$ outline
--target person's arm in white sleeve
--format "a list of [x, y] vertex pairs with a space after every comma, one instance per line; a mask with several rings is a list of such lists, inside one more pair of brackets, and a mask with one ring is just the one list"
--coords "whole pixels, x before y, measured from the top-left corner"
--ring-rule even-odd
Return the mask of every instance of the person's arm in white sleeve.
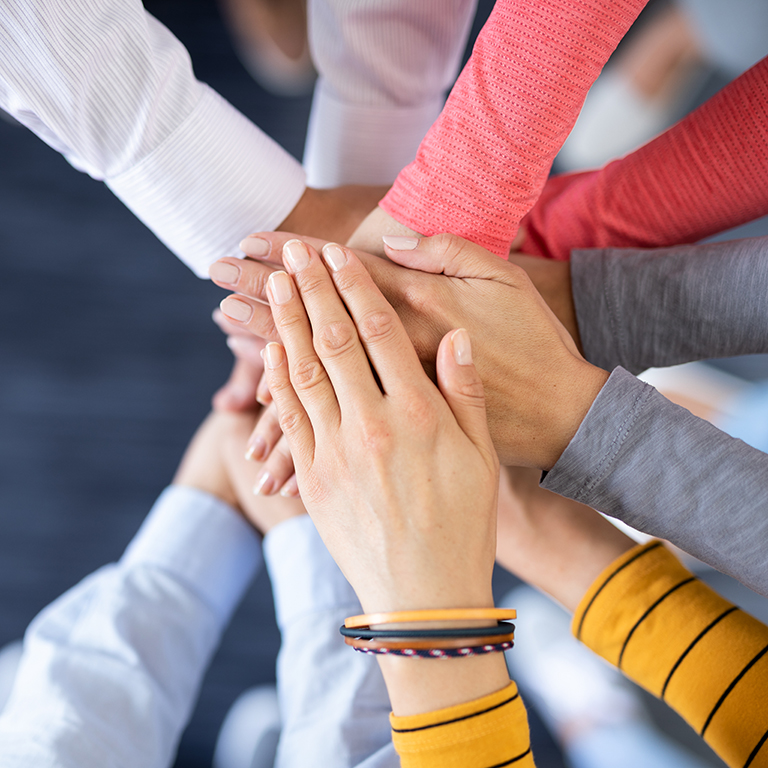
[[107, 185], [157, 236], [199, 276], [207, 276], [208, 265], [225, 254], [239, 255], [238, 242], [255, 229], [274, 229], [284, 221], [305, 192], [305, 175], [300, 164], [214, 91], [195, 78], [187, 51], [166, 27], [144, 10], [140, 0], [9, 0], [0, 6], [0, 107], [29, 128], [76, 166]]
[[264, 556], [273, 588], [277, 619], [282, 638], [277, 670], [277, 681], [282, 727], [275, 768], [316, 765], [325, 768], [397, 768], [399, 760], [392, 744], [389, 719], [391, 706], [382, 675], [374, 658], [354, 652], [345, 644], [338, 630], [346, 617], [361, 612], [359, 601], [320, 538], [310, 518], [306, 515], [285, 521], [271, 529], [264, 539]]
[[442, 110], [445, 96], [457, 74], [478, 0], [309, 0], [309, 36], [313, 60], [319, 73], [310, 120], [304, 158], [310, 186], [323, 188], [346, 184], [391, 184], [401, 169], [413, 160], [421, 140]]
[[190, 716], [205, 669], [234, 610], [262, 561], [258, 536], [241, 515], [214, 496], [193, 488], [173, 485], [163, 493], [119, 563], [107, 566], [92, 574], [41, 612], [26, 632], [21, 663], [9, 702], [0, 719], [0, 751], [4, 768], [104, 768], [109, 765], [160, 768], [171, 765], [180, 736]]

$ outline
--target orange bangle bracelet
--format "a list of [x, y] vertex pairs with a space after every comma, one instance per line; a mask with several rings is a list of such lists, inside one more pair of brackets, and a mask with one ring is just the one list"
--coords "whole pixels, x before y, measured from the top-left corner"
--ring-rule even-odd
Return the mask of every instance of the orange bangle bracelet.
[[416, 622], [492, 620], [496, 621], [513, 619], [517, 617], [516, 611], [511, 609], [487, 608], [483, 609], [443, 609], [402, 611], [357, 615], [345, 619], [345, 627], [350, 628], [369, 627], [373, 625]]
[[486, 637], [458, 638], [426, 640], [379, 641], [348, 637], [344, 638], [346, 644], [356, 648], [365, 648], [374, 650], [385, 649], [392, 650], [415, 649], [437, 649], [441, 650], [477, 646], [490, 645], [514, 641], [514, 632], [507, 635]]

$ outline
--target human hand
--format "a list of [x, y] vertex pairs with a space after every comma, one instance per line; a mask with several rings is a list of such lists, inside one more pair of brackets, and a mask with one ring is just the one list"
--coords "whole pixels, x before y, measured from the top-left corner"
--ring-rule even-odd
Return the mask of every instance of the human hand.
[[[419, 233], [402, 224], [381, 208], [377, 206], [363, 219], [347, 241], [348, 247], [377, 256], [385, 256], [382, 237], [387, 236], [420, 237]], [[314, 232], [310, 234], [317, 236]]]
[[[319, 189], [307, 188], [295, 207], [278, 228], [280, 230], [316, 236], [344, 243], [362, 221], [375, 207], [388, 190], [387, 186], [348, 185], [331, 189]], [[264, 345], [254, 345], [252, 334], [246, 334], [239, 328], [227, 323], [225, 317], [214, 314], [214, 320], [227, 335], [230, 348], [235, 356], [235, 363], [229, 379], [215, 394], [212, 403], [215, 410], [245, 411], [251, 409], [255, 398], [263, 403], [267, 402], [268, 394], [266, 387], [258, 388], [263, 366], [259, 354]]]
[[[469, 336], [462, 328], [448, 333], [437, 348], [437, 388], [428, 380], [398, 318], [352, 251], [332, 244], [322, 250], [327, 270], [315, 250], [294, 239], [284, 247], [285, 262], [294, 277], [279, 271], [270, 276], [267, 292], [277, 329], [285, 347], [271, 342], [265, 350], [266, 372], [282, 428], [293, 455], [302, 496], [325, 543], [357, 593], [365, 612], [492, 606], [491, 577], [493, 564], [498, 463], [487, 428], [482, 385], [472, 362]], [[395, 714], [416, 714], [479, 698], [504, 687], [509, 679], [500, 653], [446, 660], [438, 664], [415, 664], [411, 659], [379, 658]]]
[[255, 414], [219, 412], [210, 414], [197, 430], [188, 447], [173, 480], [174, 484], [197, 488], [220, 499], [242, 513], [260, 533], [265, 534], [280, 522], [305, 513], [303, 506], [299, 500], [279, 497], [272, 499], [254, 496], [252, 490], [261, 466], [244, 458], [242, 446], [253, 428]]
[[366, 611], [408, 610], [412, 608], [491, 605], [490, 581], [494, 552], [497, 461], [487, 430], [482, 386], [472, 363], [468, 334], [461, 329], [444, 336], [437, 353], [438, 389], [428, 380], [398, 318], [351, 250], [329, 244], [323, 251], [330, 275], [315, 250], [294, 239], [284, 249], [286, 263], [294, 278], [281, 271], [271, 275], [267, 292], [277, 329], [285, 347], [270, 343], [265, 352], [266, 371], [280, 422], [294, 458], [301, 493], [323, 539], [357, 593]]
[[584, 595], [602, 571], [636, 543], [591, 508], [539, 487], [539, 471], [525, 468], [507, 467], [501, 474], [499, 494], [497, 541], [497, 562], [523, 580], [548, 594], [571, 612], [576, 609]]
[[[442, 235], [431, 238], [408, 238], [406, 242], [388, 239], [395, 247], [385, 246], [388, 257], [400, 265], [362, 253], [358, 254], [374, 280], [399, 315], [427, 372], [434, 375], [434, 358], [441, 339], [451, 328], [465, 327], [473, 338], [474, 358], [485, 387], [490, 430], [502, 463], [551, 469], [574, 434], [609, 374], [585, 362], [571, 337], [537, 292], [522, 267], [502, 261], [483, 249], [457, 237]], [[274, 340], [277, 336], [271, 316], [264, 304], [266, 281], [275, 266], [251, 260], [238, 263], [237, 279], [230, 283], [215, 281], [242, 294], [223, 300], [222, 310], [247, 330]], [[267, 233], [249, 238], [243, 247], [255, 250], [257, 241], [263, 259], [279, 251], [292, 236], [284, 233]], [[248, 319], [236, 321], [229, 302], [246, 305]], [[304, 238], [318, 248], [324, 241]], [[225, 259], [219, 264], [238, 261]]]

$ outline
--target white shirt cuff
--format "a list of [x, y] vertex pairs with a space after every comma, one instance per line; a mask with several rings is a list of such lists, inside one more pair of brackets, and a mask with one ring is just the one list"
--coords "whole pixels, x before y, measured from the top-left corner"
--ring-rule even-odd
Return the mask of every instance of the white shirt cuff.
[[237, 244], [251, 232], [274, 230], [293, 209], [305, 190], [305, 174], [300, 164], [276, 143], [209, 87], [202, 85], [202, 98], [189, 116], [170, 137], [134, 167], [106, 180], [109, 187], [158, 237], [172, 251], [200, 277], [207, 277], [208, 265], [225, 256], [242, 256]]
[[121, 559], [121, 566], [127, 568], [148, 564], [164, 569], [184, 582], [197, 593], [224, 623], [228, 621], [262, 563], [261, 547], [258, 535], [242, 516], [218, 498], [194, 488], [182, 486], [170, 486], [160, 496]]
[[442, 96], [415, 107], [363, 106], [340, 101], [332, 95], [322, 79], [316, 87], [305, 146], [304, 161], [308, 186], [316, 188], [328, 188], [346, 184], [384, 185], [393, 183], [399, 172], [414, 159], [421, 141], [442, 110], [444, 102]]
[[278, 626], [283, 630], [292, 623], [311, 615], [347, 606], [350, 616], [361, 612], [360, 604], [353, 590], [329, 553], [309, 516], [305, 515], [289, 519], [275, 527], [266, 535], [263, 545], [264, 558], [272, 584]]

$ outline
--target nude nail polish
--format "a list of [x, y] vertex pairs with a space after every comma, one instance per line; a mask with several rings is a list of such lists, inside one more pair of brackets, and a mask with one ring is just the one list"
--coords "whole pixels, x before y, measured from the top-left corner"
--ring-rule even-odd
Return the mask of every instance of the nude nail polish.
[[347, 262], [347, 258], [343, 249], [339, 246], [335, 244], [327, 244], [323, 247], [322, 252], [323, 258], [330, 269], [335, 272], [342, 268]]
[[279, 344], [272, 342], [265, 347], [264, 354], [264, 360], [266, 368], [273, 370], [281, 366], [284, 360], [284, 354], [282, 346]]
[[238, 266], [224, 262], [216, 262], [209, 267], [209, 275], [213, 281], [230, 285], [236, 285], [240, 277], [241, 271]]
[[280, 305], [289, 301], [293, 296], [293, 284], [291, 278], [286, 272], [278, 271], [271, 274], [268, 280], [268, 289], [275, 304]]
[[258, 477], [253, 490], [253, 495], [269, 495], [272, 489], [273, 479], [269, 472], [264, 471]]
[[384, 243], [384, 244], [393, 250], [400, 251], [404, 251], [415, 250], [420, 242], [420, 238], [387, 235], [381, 237]]
[[468, 332], [464, 329], [459, 329], [451, 336], [451, 345], [455, 361], [459, 365], [464, 366], [472, 364], [472, 356], [471, 345]]
[[242, 323], [247, 322], [252, 317], [253, 311], [251, 305], [237, 298], [229, 296], [224, 299], [220, 305], [222, 312], [230, 319]]
[[251, 440], [245, 455], [246, 460], [262, 461], [265, 457], [267, 446], [265, 439], [261, 435], [256, 435]]
[[306, 245], [302, 242], [298, 240], [291, 240], [284, 245], [283, 254], [285, 261], [290, 269], [294, 274], [299, 272], [306, 268], [310, 262], [310, 257]]
[[248, 256], [256, 258], [265, 258], [271, 253], [271, 243], [265, 239], [255, 236], [249, 236], [241, 241], [239, 245], [240, 249]]

